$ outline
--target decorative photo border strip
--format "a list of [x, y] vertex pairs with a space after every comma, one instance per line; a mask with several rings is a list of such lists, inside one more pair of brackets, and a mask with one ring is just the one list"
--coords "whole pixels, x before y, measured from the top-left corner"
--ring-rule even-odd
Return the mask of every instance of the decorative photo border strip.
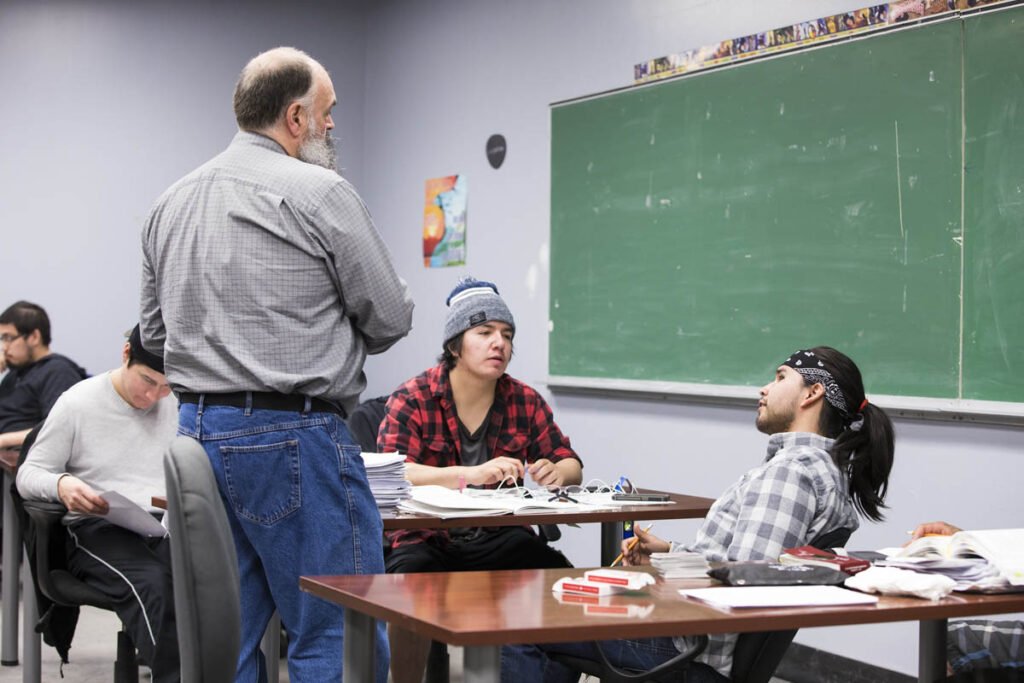
[[735, 38], [642, 62], [634, 66], [634, 83], [643, 83], [777, 52], [800, 48], [816, 43], [850, 37], [852, 35], [938, 15], [949, 14], [1012, 1], [1008, 0], [897, 0], [893, 2], [874, 5], [745, 36]]

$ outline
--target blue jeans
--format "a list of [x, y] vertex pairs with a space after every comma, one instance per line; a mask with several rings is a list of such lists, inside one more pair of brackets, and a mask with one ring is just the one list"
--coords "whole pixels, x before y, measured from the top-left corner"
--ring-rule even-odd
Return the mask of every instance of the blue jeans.
[[[266, 683], [266, 663], [259, 649], [261, 637], [276, 606], [289, 637], [288, 662], [290, 680], [299, 683], [341, 680], [343, 641], [343, 608], [299, 590], [299, 575], [383, 573], [382, 522], [368, 484], [362, 458], [343, 421], [333, 414], [254, 410], [224, 406], [203, 406], [185, 403], [179, 407], [179, 433], [199, 440], [209, 456], [233, 534], [241, 583], [241, 647], [235, 680], [241, 683]], [[379, 683], [386, 681], [389, 664], [388, 642], [383, 622], [377, 632], [376, 677]]]
[[[580, 677], [579, 672], [549, 658], [548, 654], [560, 653], [598, 661], [600, 658], [593, 641], [580, 642], [552, 643], [537, 645], [519, 645], [503, 647], [501, 657], [501, 683], [576, 683]], [[669, 637], [661, 638], [629, 639], [601, 641], [601, 648], [611, 663], [618, 667], [642, 671], [647, 670], [680, 654]], [[706, 665], [698, 662], [694, 662], [674, 675], [658, 679], [664, 681], [677, 681], [681, 683], [720, 683], [728, 680]]]

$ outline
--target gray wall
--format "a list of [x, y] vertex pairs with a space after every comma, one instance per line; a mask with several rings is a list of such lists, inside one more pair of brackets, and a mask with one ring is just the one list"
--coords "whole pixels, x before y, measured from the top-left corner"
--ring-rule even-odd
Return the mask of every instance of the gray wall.
[[283, 12], [280, 3], [258, 2], [231, 3], [39, 2], [0, 2], [0, 90], [3, 94], [0, 175], [0, 307], [22, 298], [44, 305], [53, 321], [54, 350], [68, 354], [94, 373], [120, 363], [121, 334], [137, 320], [140, 268], [139, 231], [153, 201], [172, 182], [225, 147], [236, 129], [231, 106], [232, 89], [242, 66], [259, 51], [280, 44], [300, 46], [328, 63], [340, 98], [335, 117], [342, 161], [358, 184], [362, 155], [364, 48], [362, 11], [337, 3], [296, 2]]
[[[136, 316], [139, 228], [152, 201], [169, 183], [225, 146], [233, 130], [229, 93], [245, 59], [274, 44], [296, 44], [320, 59], [332, 73], [340, 101], [337, 119], [342, 163], [366, 200], [417, 300], [414, 332], [391, 351], [368, 362], [369, 396], [385, 393], [432, 362], [440, 347], [444, 297], [459, 275], [469, 273], [498, 282], [517, 318], [516, 354], [510, 372], [548, 395], [560, 425], [586, 461], [585, 476], [613, 479], [624, 473], [643, 485], [714, 496], [762, 457], [766, 439], [754, 430], [750, 410], [665, 402], [552, 395], [545, 386], [548, 293], [549, 103], [628, 84], [636, 61], [865, 4], [841, 0], [762, 2], [731, 0], [431, 1], [309, 4], [219, 3], [216, 7], [102, 2], [42, 3], [18, 0], [0, 8], [0, 92], [4, 93], [0, 178], [0, 306], [21, 297], [40, 301], [55, 320], [55, 348], [76, 358], [94, 372], [116, 364], [121, 333]], [[888, 522], [863, 525], [851, 544], [861, 549], [899, 544], [916, 522], [944, 517], [967, 527], [1024, 526], [1018, 495], [1024, 483], [1019, 428], [900, 421]], [[423, 269], [420, 241], [425, 178], [463, 172], [469, 177], [468, 268]], [[906, 672], [916, 670], [916, 625], [897, 625], [804, 630], [797, 637], [804, 643]], [[567, 530], [560, 545], [579, 566], [596, 563], [596, 529]], [[505, 165], [496, 172], [486, 162], [483, 143], [495, 131], [507, 136], [509, 148]], [[658, 523], [654, 532], [680, 540], [694, 536], [696, 522]]]

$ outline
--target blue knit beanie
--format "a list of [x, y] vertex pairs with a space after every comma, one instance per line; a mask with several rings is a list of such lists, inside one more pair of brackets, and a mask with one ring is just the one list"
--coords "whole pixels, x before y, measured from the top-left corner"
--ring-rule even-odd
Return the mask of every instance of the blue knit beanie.
[[470, 276], [461, 278], [446, 300], [448, 308], [444, 331], [444, 344], [467, 330], [491, 321], [503, 322], [511, 326], [514, 335], [515, 325], [512, 314], [493, 283], [478, 280]]

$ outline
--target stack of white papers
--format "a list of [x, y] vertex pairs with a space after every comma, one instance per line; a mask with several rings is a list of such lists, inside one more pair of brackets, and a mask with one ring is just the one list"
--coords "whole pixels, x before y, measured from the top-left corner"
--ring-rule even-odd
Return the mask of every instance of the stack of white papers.
[[686, 597], [697, 599], [717, 607], [730, 608], [756, 608], [869, 604], [878, 602], [878, 597], [841, 588], [836, 586], [800, 585], [796, 586], [785, 586], [725, 587], [698, 589], [682, 589], [678, 592]]
[[411, 484], [405, 477], [405, 454], [391, 453], [382, 454], [362, 453], [370, 487], [378, 507], [394, 507], [410, 497]]
[[490, 515], [543, 513], [557, 511], [576, 511], [582, 509], [591, 509], [591, 506], [570, 503], [557, 500], [549, 500], [550, 494], [527, 497], [517, 494], [516, 490], [493, 490], [467, 489], [462, 492], [436, 485], [412, 486], [410, 499], [404, 501], [399, 505], [400, 509], [417, 513], [434, 515], [443, 519]]
[[923, 536], [900, 548], [888, 548], [881, 551], [888, 558], [876, 564], [927, 573], [937, 573], [947, 576], [957, 582], [953, 590], [964, 591], [977, 590], [991, 592], [1024, 590], [1024, 529], [995, 529], [995, 530], [961, 531], [951, 536]]
[[690, 552], [664, 553], [651, 553], [651, 564], [664, 579], [689, 578], [706, 578], [707, 572], [710, 567], [707, 561], [702, 554]]

